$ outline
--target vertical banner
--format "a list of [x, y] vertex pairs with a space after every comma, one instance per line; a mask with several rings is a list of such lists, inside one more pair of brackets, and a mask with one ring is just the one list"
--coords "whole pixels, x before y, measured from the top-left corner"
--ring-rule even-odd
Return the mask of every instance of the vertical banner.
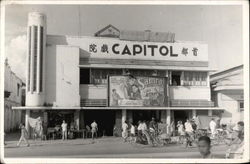
[[140, 76], [136, 77], [128, 76], [110, 76], [109, 79], [109, 105], [112, 106], [159, 106], [166, 106], [166, 78], [162, 77], [144, 77]]

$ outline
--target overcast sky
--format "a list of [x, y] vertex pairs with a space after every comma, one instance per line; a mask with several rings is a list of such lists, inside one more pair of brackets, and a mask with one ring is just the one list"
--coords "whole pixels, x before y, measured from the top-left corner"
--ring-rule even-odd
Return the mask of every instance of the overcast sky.
[[29, 12], [36, 11], [42, 12], [47, 15], [47, 34], [68, 35], [85, 35], [92, 36], [97, 31], [109, 24], [111, 24], [121, 30], [148, 30], [160, 32], [175, 32], [176, 40], [191, 41], [200, 41], [208, 44], [209, 49], [209, 63], [211, 68], [219, 71], [242, 64], [243, 64], [242, 35], [242, 6], [232, 6], [198, 5], [194, 6], [188, 5], [183, 6], [179, 5], [121, 5], [58, 5], [10, 5], [6, 7], [6, 55], [13, 71], [23, 79], [25, 79], [26, 59], [26, 38], [27, 16]]

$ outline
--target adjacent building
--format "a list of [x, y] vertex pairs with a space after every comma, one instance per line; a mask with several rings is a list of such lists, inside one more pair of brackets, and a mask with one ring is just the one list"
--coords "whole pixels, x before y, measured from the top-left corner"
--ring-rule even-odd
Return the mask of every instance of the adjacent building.
[[13, 109], [26, 111], [26, 125], [28, 129], [28, 118], [31, 117], [35, 118], [40, 116], [48, 127], [54, 127], [61, 124], [63, 119], [69, 124], [74, 123], [78, 129], [82, 129], [94, 120], [98, 122], [100, 135], [113, 135], [113, 127], [120, 128], [122, 123], [126, 120], [136, 123], [140, 120], [150, 120], [153, 116], [159, 121], [170, 124], [172, 121], [185, 120], [197, 115], [203, 115], [212, 116], [214, 111], [220, 111], [222, 108], [215, 107], [211, 99], [211, 92], [209, 74], [212, 70], [209, 66], [208, 59], [208, 49], [206, 44], [195, 42], [181, 42], [175, 41], [175, 35], [171, 33], [144, 31], [122, 31], [110, 25], [99, 31], [93, 36], [69, 36], [47, 35], [46, 30], [46, 17], [43, 13], [29, 13], [28, 24], [28, 41], [26, 95], [26, 103], [25, 107], [18, 107]]
[[222, 107], [226, 110], [222, 113], [222, 116], [221, 123], [228, 124], [226, 123], [231, 123], [235, 124], [239, 121], [243, 121], [244, 119], [244, 100], [243, 69], [243, 65], [240, 65], [235, 67], [213, 74], [210, 76], [210, 80], [212, 92], [212, 98], [215, 103], [216, 107]]
[[18, 107], [23, 105], [22, 103], [24, 98], [23, 91], [24, 87], [23, 89], [24, 84], [20, 78], [12, 71], [8, 63], [8, 62], [7, 58], [5, 61], [5, 65], [4, 84], [5, 88], [4, 89], [4, 131], [7, 132], [15, 131], [19, 126], [19, 125], [23, 120], [24, 122], [24, 111], [18, 110], [13, 110], [12, 107]]

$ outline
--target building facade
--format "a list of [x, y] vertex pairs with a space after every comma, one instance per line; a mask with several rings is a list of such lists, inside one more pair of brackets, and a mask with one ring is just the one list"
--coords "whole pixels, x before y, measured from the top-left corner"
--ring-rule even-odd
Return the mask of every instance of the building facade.
[[222, 107], [226, 110], [222, 113], [222, 115], [221, 123], [231, 123], [235, 124], [239, 121], [243, 121], [244, 119], [244, 95], [243, 74], [243, 65], [239, 65], [241, 66], [234, 67], [217, 73], [211, 75], [210, 77], [212, 93], [212, 98], [215, 103], [216, 107]]
[[189, 42], [175, 42], [173, 33], [165, 33], [146, 31], [121, 31], [110, 25], [96, 33], [95, 37], [87, 36], [68, 36], [46, 35], [46, 15], [39, 13], [30, 13], [28, 21], [28, 50], [26, 92], [27, 96], [26, 101], [26, 106], [14, 109], [26, 111], [26, 125], [28, 129], [28, 118], [31, 117], [35, 118], [40, 116], [48, 127], [54, 127], [61, 124], [63, 119], [69, 124], [74, 123], [78, 129], [83, 129], [94, 120], [98, 122], [100, 135], [114, 135], [113, 127], [120, 128], [122, 123], [126, 120], [136, 123], [140, 120], [150, 120], [153, 116], [159, 121], [170, 124], [172, 121], [185, 120], [197, 115], [207, 115], [212, 116], [213, 111], [218, 111], [211, 99], [209, 74], [210, 70], [208, 60], [207, 44]]
[[13, 110], [12, 107], [16, 107], [21, 106], [24, 104], [22, 103], [24, 98], [23, 95], [23, 88], [24, 84], [20, 78], [15, 75], [11, 69], [8, 63], [8, 61], [6, 58], [5, 65], [5, 75], [4, 82], [5, 90], [4, 88], [5, 93], [4, 104], [4, 131], [7, 132], [15, 131], [19, 126], [19, 125], [24, 119], [24, 111], [18, 110]]

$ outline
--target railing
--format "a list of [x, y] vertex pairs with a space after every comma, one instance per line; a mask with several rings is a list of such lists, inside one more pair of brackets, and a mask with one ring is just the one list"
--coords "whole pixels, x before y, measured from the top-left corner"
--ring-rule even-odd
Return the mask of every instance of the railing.
[[108, 106], [107, 99], [81, 99], [81, 107], [88, 106]]
[[214, 102], [206, 100], [171, 100], [170, 103], [171, 106], [174, 107], [214, 107]]

